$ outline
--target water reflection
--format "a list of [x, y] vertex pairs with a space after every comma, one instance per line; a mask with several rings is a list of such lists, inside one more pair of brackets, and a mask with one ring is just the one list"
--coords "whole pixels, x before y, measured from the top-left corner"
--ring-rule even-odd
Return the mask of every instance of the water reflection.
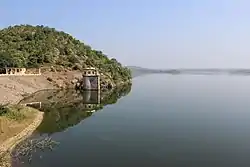
[[117, 100], [126, 95], [131, 91], [131, 85], [125, 85], [110, 91], [103, 92], [97, 91], [87, 91], [65, 90], [46, 90], [37, 92], [28, 97], [25, 98], [18, 103], [20, 104], [30, 106], [38, 109], [44, 112], [44, 118], [42, 122], [35, 132], [32, 137], [20, 143], [14, 150], [12, 154], [12, 166], [18, 166], [23, 163], [31, 162], [32, 160], [33, 153], [41, 150], [45, 151], [46, 149], [53, 150], [54, 146], [57, 141], [53, 141], [51, 137], [53, 133], [65, 131], [66, 129], [75, 125], [92, 115], [94, 111], [95, 112], [101, 109], [105, 106], [109, 104], [113, 104], [117, 102]]
[[102, 92], [98, 91], [77, 91], [72, 89], [68, 90], [47, 90], [36, 92], [32, 96], [25, 98], [18, 103], [30, 106], [38, 109], [44, 112], [44, 118], [42, 122], [38, 128], [36, 132], [40, 134], [52, 134], [56, 132], [60, 132], [63, 131], [69, 127], [73, 126], [77, 124], [81, 121], [90, 116], [96, 111], [102, 108], [106, 105], [116, 103], [119, 98], [128, 94], [131, 89], [131, 85], [125, 85], [115, 89], [111, 91]]

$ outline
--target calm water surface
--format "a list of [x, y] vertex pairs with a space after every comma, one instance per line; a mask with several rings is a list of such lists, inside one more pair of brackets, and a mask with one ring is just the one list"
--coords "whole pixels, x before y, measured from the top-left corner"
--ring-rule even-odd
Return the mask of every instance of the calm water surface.
[[250, 77], [246, 76], [233, 76], [211, 75], [207, 76], [197, 75], [149, 75], [135, 78], [133, 84], [131, 92], [126, 96], [118, 100], [115, 104], [106, 106], [101, 110], [89, 116], [75, 125], [60, 131], [55, 131], [50, 133], [43, 131], [40, 135], [49, 135], [54, 140], [61, 143], [52, 151], [38, 151], [33, 154], [33, 158], [31, 163], [17, 164], [23, 167], [95, 167], [108, 166], [131, 167], [141, 166], [142, 167], [180, 167], [184, 166], [201, 167], [226, 167], [233, 166], [235, 167], [250, 166]]

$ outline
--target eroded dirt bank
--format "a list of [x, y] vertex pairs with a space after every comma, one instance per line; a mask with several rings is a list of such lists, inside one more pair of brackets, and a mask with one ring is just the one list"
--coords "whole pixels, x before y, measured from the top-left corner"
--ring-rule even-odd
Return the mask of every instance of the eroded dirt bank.
[[5, 104], [7, 103], [14, 104], [21, 100], [24, 97], [37, 91], [47, 89], [64, 88], [69, 86], [73, 83], [75, 78], [81, 76], [81, 72], [72, 71], [68, 71], [70, 72], [46, 72], [44, 73], [40, 76], [1, 76], [0, 79], [0, 104]]

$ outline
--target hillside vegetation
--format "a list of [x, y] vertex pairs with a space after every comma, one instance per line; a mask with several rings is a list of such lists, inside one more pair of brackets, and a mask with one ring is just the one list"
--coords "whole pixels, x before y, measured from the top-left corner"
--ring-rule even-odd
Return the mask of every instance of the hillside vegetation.
[[99, 69], [103, 73], [106, 78], [111, 78], [114, 84], [125, 82], [131, 79], [131, 73], [129, 69], [123, 66], [114, 58], [110, 59], [100, 51], [94, 50], [89, 46], [78, 40], [66, 33], [61, 31], [57, 31], [56, 29], [42, 26], [20, 25], [10, 27], [0, 30], [0, 67], [31, 67], [58, 66], [73, 70], [80, 70], [87, 67], [94, 67]]

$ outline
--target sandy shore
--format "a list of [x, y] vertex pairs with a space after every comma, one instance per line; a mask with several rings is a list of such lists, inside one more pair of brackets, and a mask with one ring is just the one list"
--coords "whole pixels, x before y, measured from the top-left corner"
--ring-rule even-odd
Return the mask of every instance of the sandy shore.
[[4, 162], [0, 162], [0, 167], [7, 167], [11, 166], [11, 159], [8, 154], [8, 152], [11, 152], [14, 147], [23, 140], [30, 136], [36, 129], [39, 126], [43, 119], [43, 112], [38, 112], [37, 111], [36, 116], [33, 121], [28, 127], [23, 130], [18, 134], [8, 139], [2, 143], [0, 145], [0, 157], [4, 157], [2, 161]]
[[[40, 76], [0, 76], [0, 104], [15, 104], [25, 97], [31, 94], [40, 90], [57, 88], [64, 87], [70, 84], [72, 80], [76, 78], [81, 76], [81, 72], [71, 71], [67, 72], [48, 72], [44, 73]], [[10, 167], [11, 165], [10, 163], [11, 159], [8, 155], [8, 152], [12, 150], [15, 146], [23, 140], [31, 135], [41, 123], [43, 119], [43, 112], [38, 112], [32, 123], [18, 134], [17, 135], [6, 140], [0, 144], [0, 160], [5, 161], [0, 163], [0, 167]], [[49, 77], [53, 81], [48, 80]], [[6, 156], [1, 159], [4, 154]]]
[[[0, 104], [7, 104], [5, 103], [15, 104], [21, 100], [24, 96], [28, 95], [40, 90], [57, 88], [61, 87], [64, 88], [70, 84], [75, 78], [81, 76], [81, 72], [74, 71], [71, 71], [67, 72], [48, 72], [44, 73], [40, 76], [1, 76], [0, 79]], [[49, 81], [48, 78], [52, 78], [52, 81]]]
[[11, 76], [9, 77], [0, 77], [0, 104], [10, 103], [13, 104], [17, 103], [18, 101], [22, 99], [24, 95], [30, 94], [42, 89], [51, 88], [53, 88], [53, 84], [52, 86], [43, 76], [24, 76], [26, 77], [18, 76]]
[[[1, 76], [0, 79], [0, 104], [15, 104], [19, 102], [26, 95], [32, 94], [33, 93], [39, 90], [51, 88], [54, 88], [54, 85], [47, 81], [47, 76]], [[8, 153], [10, 151], [20, 142], [31, 135], [36, 129], [39, 126], [43, 119], [43, 113], [41, 112], [37, 112], [35, 117], [33, 121], [24, 129], [21, 132], [14, 136], [7, 139], [2, 143], [0, 143], [0, 157], [4, 157], [0, 159], [0, 167], [10, 167], [11, 158]]]

